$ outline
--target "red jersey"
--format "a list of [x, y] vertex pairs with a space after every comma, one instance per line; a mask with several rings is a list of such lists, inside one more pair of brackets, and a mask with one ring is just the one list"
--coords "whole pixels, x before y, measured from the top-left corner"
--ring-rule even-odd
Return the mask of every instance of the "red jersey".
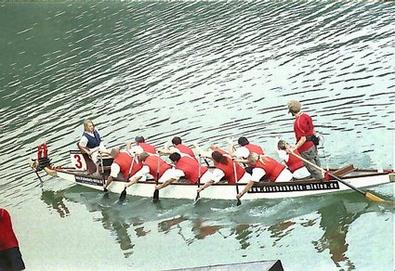
[[[314, 126], [312, 120], [312, 119], [309, 115], [305, 113], [301, 113], [300, 115], [296, 117], [294, 124], [294, 131], [296, 139], [296, 142], [298, 142], [302, 136], [306, 136], [304, 137], [310, 136], [314, 134]], [[298, 151], [301, 152], [305, 151], [311, 148], [315, 144], [311, 141], [306, 141], [303, 145], [298, 148]]]
[[121, 152], [115, 157], [114, 162], [119, 165], [120, 169], [120, 171], [124, 177], [124, 178], [128, 178], [130, 174], [130, 176], [132, 176], [138, 171], [142, 168], [142, 164], [143, 163], [134, 161], [132, 169], [129, 175], [130, 168], [132, 164], [132, 159], [133, 159], [128, 153], [124, 152]]
[[188, 147], [182, 144], [177, 144], [179, 145], [175, 145], [175, 146], [180, 152], [188, 155], [196, 160], [196, 158], [192, 150]]
[[146, 152], [150, 154], [156, 154], [156, 150], [154, 146], [149, 144], [144, 143], [140, 143], [138, 144], [144, 151], [145, 152]]
[[259, 155], [264, 155], [264, 151], [263, 150], [260, 146], [253, 144], [248, 144], [243, 146], [246, 147], [249, 151], [251, 153], [255, 153]]
[[241, 179], [245, 172], [244, 168], [243, 168], [238, 164], [240, 163], [235, 162], [231, 159], [225, 156], [226, 160], [227, 159], [227, 165], [220, 163], [214, 161], [214, 166], [224, 172], [224, 179], [226, 179], [230, 185], [236, 183], [235, 177], [234, 166], [235, 163], [237, 180], [238, 181]]
[[[171, 166], [169, 164], [159, 157], [155, 155], [151, 155], [147, 157], [143, 163], [143, 165], [147, 165], [149, 168], [149, 173], [153, 176], [155, 180], [158, 180], [163, 174], [166, 170], [171, 168]], [[159, 165], [159, 170], [158, 168]]]
[[265, 175], [267, 179], [271, 182], [275, 182], [277, 178], [283, 170], [284, 170], [285, 166], [273, 159], [267, 156], [263, 156], [263, 163], [261, 160], [257, 160], [255, 164], [250, 164], [251, 167], [256, 168], [260, 168], [264, 169], [266, 173]]
[[207, 170], [207, 167], [203, 166], [200, 167], [201, 172], [199, 177], [199, 164], [195, 159], [185, 156], [180, 158], [180, 160], [175, 163], [176, 168], [181, 170], [184, 172], [184, 176], [188, 181], [188, 183], [192, 184], [196, 184], [200, 176], [204, 174]]
[[6, 209], [0, 208], [0, 251], [3, 251], [9, 249], [14, 248], [19, 246], [17, 239], [13, 230], [10, 216]]

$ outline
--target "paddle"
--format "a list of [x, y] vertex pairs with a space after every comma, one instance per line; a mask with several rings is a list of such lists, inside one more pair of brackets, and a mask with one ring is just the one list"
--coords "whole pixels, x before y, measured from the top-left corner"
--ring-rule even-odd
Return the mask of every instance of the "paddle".
[[[384, 200], [377, 196], [369, 192], [363, 191], [344, 181], [340, 178], [335, 175], [329, 171], [327, 171], [325, 172], [338, 181], [354, 190], [354, 191], [358, 192], [363, 195], [370, 200], [377, 202], [386, 202], [388, 201]], [[290, 153], [301, 160], [307, 164], [308, 164], [315, 168], [324, 172], [326, 171], [324, 169], [309, 161], [291, 151]]]
[[[201, 155], [199, 152], [198, 157], [199, 155], [198, 164], [199, 168], [198, 169], [198, 189], [200, 188], [200, 184], [201, 172]], [[199, 201], [200, 197], [200, 193], [198, 190], [194, 203], [194, 205]]]
[[[193, 146], [195, 147], [197, 154], [198, 152], [199, 158], [199, 163], [201, 162], [200, 159], [202, 157], [201, 152], [202, 152], [201, 148], [196, 144], [198, 143], [194, 143]], [[207, 166], [208, 167], [210, 167], [210, 165], [206, 158], [204, 156], [203, 159], [205, 163]]]
[[119, 202], [123, 202], [126, 198], [127, 193], [126, 190], [128, 188], [125, 187], [123, 191], [121, 193], [119, 198]]
[[[160, 157], [159, 153], [157, 154], [158, 158], [157, 169], [156, 175], [156, 179], [155, 181], [156, 185], [158, 185], [159, 175]], [[153, 202], [158, 202], [159, 200], [159, 189], [155, 188], [153, 195]]]
[[[232, 160], [233, 164], [233, 168], [236, 184], [235, 182], [237, 195], [239, 194], [239, 190], [237, 177], [236, 168], [236, 164], [235, 164], [236, 162], [233, 158]], [[237, 206], [241, 205], [241, 201], [240, 198], [237, 198]], [[236, 150], [232, 142], [231, 143], [231, 147], [234, 152]], [[245, 164], [244, 166], [246, 167]]]
[[107, 192], [105, 187], [104, 187], [105, 185], [104, 171], [103, 156], [101, 152], [99, 150], [98, 154], [99, 152], [101, 165], [101, 170], [102, 184], [104, 188], [104, 189], [103, 188], [104, 192]]
[[[236, 160], [235, 162], [232, 158], [233, 166], [233, 168], [235, 180], [236, 189], [237, 195], [239, 194], [239, 190], [237, 177], [236, 166]], [[238, 197], [237, 200], [237, 206], [241, 205], [241, 201]]]
[[42, 185], [43, 183], [43, 181], [41, 177], [38, 172], [33, 169], [39, 180]]

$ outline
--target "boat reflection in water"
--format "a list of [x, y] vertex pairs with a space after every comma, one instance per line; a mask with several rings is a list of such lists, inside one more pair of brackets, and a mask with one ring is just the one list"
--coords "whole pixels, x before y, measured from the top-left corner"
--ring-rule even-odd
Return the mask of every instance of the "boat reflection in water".
[[70, 212], [67, 206], [65, 205], [64, 200], [64, 191], [60, 191], [42, 190], [41, 199], [48, 207], [49, 209], [53, 209], [61, 216], [59, 217], [63, 218], [71, 213]]
[[[235, 202], [215, 200], [202, 200], [195, 206], [191, 200], [163, 200], [156, 204], [152, 203], [151, 199], [136, 197], [130, 197], [122, 204], [118, 204], [118, 195], [110, 193], [107, 197], [102, 193], [78, 186], [74, 186], [65, 190], [56, 192], [43, 190], [41, 198], [47, 205], [57, 211], [62, 219], [71, 212], [67, 206], [67, 201], [84, 205], [88, 211], [95, 214], [93, 220], [102, 224], [104, 229], [110, 231], [121, 250], [125, 258], [130, 257], [141, 243], [138, 238], [148, 238], [161, 242], [166, 235], [173, 240], [175, 235], [179, 236], [180, 240], [174, 240], [174, 244], [184, 243], [187, 248], [198, 242], [207, 242], [208, 247], [218, 244], [222, 246], [233, 246], [234, 250], [239, 250], [242, 257], [246, 257], [250, 250], [257, 252], [257, 257], [263, 255], [268, 259], [279, 258], [287, 264], [287, 259], [281, 259], [282, 252], [285, 256], [291, 250], [303, 250], [303, 246], [309, 246], [321, 255], [329, 254], [328, 262], [334, 263], [336, 267], [346, 270], [355, 270], [355, 265], [348, 255], [349, 245], [347, 238], [351, 224], [363, 214], [374, 212], [382, 213], [390, 210], [373, 202], [368, 202], [358, 194], [344, 193], [322, 197], [310, 197], [294, 199], [274, 200], [266, 201], [262, 200], [245, 202], [237, 207]], [[301, 231], [305, 232], [306, 240], [299, 240]], [[298, 247], [291, 247], [299, 241]], [[311, 232], [319, 233], [310, 235]]]

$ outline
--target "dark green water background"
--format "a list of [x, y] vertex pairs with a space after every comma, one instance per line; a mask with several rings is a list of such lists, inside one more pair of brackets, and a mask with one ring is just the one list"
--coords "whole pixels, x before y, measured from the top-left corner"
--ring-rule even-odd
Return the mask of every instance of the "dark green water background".
[[[149, 199], [129, 197], [123, 206], [116, 205], [117, 194], [106, 199], [98, 192], [75, 186], [69, 187], [59, 179], [45, 176], [41, 185], [27, 164], [38, 143], [47, 140], [54, 163], [69, 165], [68, 150], [73, 149], [82, 132], [82, 119], [92, 118], [101, 132], [107, 146], [120, 145], [140, 134], [160, 147], [175, 135], [182, 136], [186, 142], [207, 146], [211, 143], [224, 144], [227, 138], [245, 135], [275, 157], [275, 138], [279, 136], [293, 143], [292, 120], [285, 106], [290, 98], [302, 101], [304, 110], [312, 115], [324, 141], [320, 148], [323, 165], [334, 167], [352, 163], [357, 167], [394, 168], [395, 36], [395, 3], [391, 1], [131, 1], [86, 1], [50, 2], [0, 2], [0, 159], [0, 205], [10, 211], [28, 270], [156, 270], [268, 259], [281, 259], [286, 270], [394, 270], [394, 213], [392, 208], [375, 204], [352, 192], [308, 198], [245, 202], [238, 208], [234, 202], [202, 200], [196, 207], [186, 200], [163, 200], [156, 206]], [[384, 197], [393, 198], [393, 185], [386, 185], [372, 190]]]

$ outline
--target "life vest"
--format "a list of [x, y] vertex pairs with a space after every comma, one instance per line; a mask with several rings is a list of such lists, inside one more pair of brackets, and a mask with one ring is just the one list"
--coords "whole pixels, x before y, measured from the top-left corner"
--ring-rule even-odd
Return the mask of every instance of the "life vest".
[[99, 134], [95, 129], [93, 133], [94, 136], [91, 135], [85, 132], [83, 134], [88, 140], [87, 147], [91, 149], [99, 146], [101, 142], [101, 138]]
[[280, 163], [277, 161], [267, 156], [262, 156], [263, 162], [259, 159], [260, 160], [257, 160], [255, 164], [250, 164], [251, 167], [256, 168], [260, 168], [264, 169], [266, 173], [265, 176], [270, 182], [275, 182], [275, 181], [282, 171], [284, 170], [285, 166]]
[[248, 149], [250, 153], [255, 153], [259, 155], [264, 155], [264, 152], [260, 146], [253, 144], [248, 144], [243, 146], [246, 147]]
[[[301, 168], [304, 167], [304, 163], [300, 159], [295, 156], [291, 154], [289, 154], [289, 158], [288, 161], [285, 162], [287, 166], [292, 173]], [[300, 156], [300, 154], [296, 149], [294, 152], [295, 154]]]
[[219, 169], [223, 171], [225, 175], [224, 174], [224, 179], [226, 179], [230, 185], [236, 183], [235, 177], [234, 168], [233, 164], [235, 164], [236, 169], [237, 181], [239, 181], [241, 179], [245, 172], [244, 168], [242, 168], [239, 164], [235, 162], [231, 159], [227, 157], [225, 157], [227, 160], [227, 164], [217, 163], [219, 162], [214, 161], [214, 166]]
[[138, 146], [140, 146], [144, 151], [145, 152], [146, 152], [150, 154], [156, 154], [156, 150], [155, 147], [149, 144], [143, 143], [139, 143]]
[[1, 235], [0, 242], [0, 252], [9, 249], [14, 248], [19, 246], [18, 241], [13, 230], [10, 216], [8, 212], [4, 209], [0, 207], [0, 231]]
[[133, 158], [127, 153], [125, 152], [120, 152], [115, 158], [113, 162], [114, 162], [119, 165], [120, 169], [120, 171], [126, 180], [129, 176], [132, 176], [138, 171], [142, 168], [142, 164], [143, 163], [134, 161], [133, 164], [132, 170], [131, 171], [129, 175], [129, 173]]
[[[184, 172], [184, 176], [188, 181], [188, 183], [192, 184], [196, 184], [199, 178], [199, 166], [198, 162], [194, 159], [190, 157], [186, 156], [184, 156], [180, 158], [180, 160], [175, 163], [176, 168], [181, 170]], [[207, 167], [201, 166], [200, 169], [201, 170], [200, 175], [201, 176], [207, 171]]]
[[192, 150], [188, 147], [182, 144], [177, 144], [179, 145], [175, 145], [175, 146], [180, 152], [188, 155], [196, 160], [196, 158]]
[[[143, 165], [147, 165], [149, 167], [150, 175], [152, 175], [153, 176], [155, 180], [157, 180], [162, 176], [165, 171], [171, 168], [171, 166], [162, 159], [159, 157], [155, 155], [151, 155], [147, 157], [143, 163]], [[158, 172], [158, 158], [159, 160], [159, 175]]]

